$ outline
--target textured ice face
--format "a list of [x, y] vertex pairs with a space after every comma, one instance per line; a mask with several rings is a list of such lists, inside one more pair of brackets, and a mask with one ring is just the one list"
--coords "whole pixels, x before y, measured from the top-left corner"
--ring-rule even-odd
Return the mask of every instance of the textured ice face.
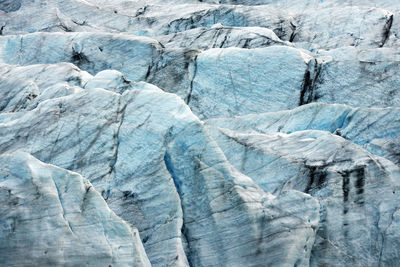
[[10, 0], [5, 0], [0, 3], [0, 10], [6, 12], [14, 12], [20, 9], [22, 0], [16, 0], [18, 1]]
[[398, 15], [400, 6], [396, 1], [285, 0], [235, 1], [155, 0], [151, 1], [57, 0], [53, 1], [1, 1], [0, 9], [0, 262], [10, 266], [83, 266], [364, 266], [398, 266], [400, 261], [399, 187], [400, 177], [400, 120]]
[[194, 113], [198, 114], [200, 118], [227, 117], [258, 112], [276, 111], [295, 107], [299, 105], [303, 80], [311, 57], [294, 48], [283, 46], [273, 46], [268, 48], [246, 49], [229, 48], [225, 49], [213, 49], [202, 53], [197, 57], [195, 73], [192, 85], [190, 98], [188, 102]]
[[[218, 147], [203, 128], [201, 123], [179, 97], [157, 90], [131, 90], [121, 95], [100, 89], [89, 89], [72, 95], [48, 101], [18, 119], [3, 124], [2, 151], [13, 151], [22, 148], [41, 159], [82, 173], [87, 176], [117, 214], [130, 223], [138, 227], [147, 253], [154, 264], [161, 264], [167, 260], [179, 265], [186, 265], [188, 260], [195, 264], [208, 265], [214, 262], [238, 264], [246, 260], [245, 254], [253, 250], [254, 265], [267, 261], [265, 254], [254, 251], [273, 251], [271, 244], [257, 241], [260, 237], [274, 233], [274, 239], [279, 245], [278, 254], [285, 248], [292, 253], [282, 255], [282, 261], [293, 264], [297, 261], [307, 262], [315, 234], [315, 229], [318, 219], [318, 202], [301, 192], [291, 192], [276, 198], [265, 192], [249, 179], [232, 168]], [[294, 219], [301, 215], [303, 219], [281, 222], [282, 213], [275, 210], [290, 204], [295, 199], [306, 203], [302, 206], [289, 212]], [[21, 128], [17, 130], [22, 138], [11, 138], [17, 125], [21, 125], [31, 124], [26, 130]], [[34, 128], [37, 135], [29, 137], [29, 143], [23, 141], [25, 135], [31, 133]], [[259, 226], [261, 222], [271, 221], [271, 216], [275, 218], [270, 226]], [[290, 227], [295, 236], [277, 229]], [[52, 116], [55, 121], [55, 128], [48, 127]], [[241, 239], [242, 243], [233, 244], [231, 238]], [[232, 235], [215, 235], [220, 232], [232, 232]], [[208, 256], [208, 250], [216, 251], [215, 256]], [[240, 222], [231, 220], [232, 217], [242, 218]], [[271, 257], [268, 261], [272, 264], [277, 260]], [[209, 207], [208, 199], [215, 199]], [[214, 221], [214, 214], [218, 214], [218, 221]], [[251, 232], [254, 227], [261, 228], [255, 232]], [[304, 245], [308, 247], [307, 251], [302, 250]], [[158, 107], [153, 103], [164, 103]], [[218, 258], [225, 253], [225, 259]], [[100, 116], [99, 110], [104, 110]], [[209, 187], [214, 189], [208, 192]], [[192, 247], [203, 248], [198, 250]]]
[[138, 231], [115, 215], [107, 206], [105, 201], [88, 180], [77, 174], [55, 166], [43, 163], [26, 153], [19, 152], [0, 156], [0, 197], [2, 204], [0, 209], [1, 241], [0, 257], [3, 264], [11, 266], [26, 266], [32, 264], [43, 266], [70, 265], [105, 266], [115, 264], [119, 266], [151, 266], [140, 240]]
[[70, 62], [80, 68], [93, 74], [106, 69], [113, 69], [123, 71], [129, 79], [136, 81], [144, 79], [148, 70], [151, 66], [152, 58], [157, 56], [158, 42], [150, 38], [133, 36], [124, 36], [106, 33], [95, 34], [91, 33], [32, 33], [34, 34], [8, 36], [0, 40], [1, 54], [1, 61], [8, 64], [20, 65], [43, 64], [49, 64], [63, 62]]
[[[210, 130], [214, 138], [222, 149], [230, 162], [242, 172], [250, 177], [265, 190], [279, 195], [282, 190], [295, 189], [306, 192], [317, 198], [321, 205], [319, 230], [313, 249], [311, 261], [317, 266], [329, 264], [332, 259], [340, 257], [341, 251], [346, 251], [347, 256], [336, 261], [341, 265], [345, 265], [350, 260], [358, 265], [366, 264], [371, 265], [379, 264], [381, 253], [388, 249], [384, 239], [374, 247], [370, 247], [369, 242], [371, 238], [379, 240], [387, 234], [387, 228], [391, 226], [393, 214], [397, 213], [398, 194], [400, 178], [400, 169], [393, 163], [385, 159], [371, 155], [360, 147], [338, 136], [319, 131], [298, 131], [288, 135], [283, 133], [268, 135], [258, 133], [246, 134], [220, 128], [218, 131]], [[390, 255], [390, 261], [395, 262], [399, 260], [396, 256]], [[390, 245], [397, 249], [400, 245], [396, 242]], [[336, 247], [339, 251], [327, 249], [331, 246]]]

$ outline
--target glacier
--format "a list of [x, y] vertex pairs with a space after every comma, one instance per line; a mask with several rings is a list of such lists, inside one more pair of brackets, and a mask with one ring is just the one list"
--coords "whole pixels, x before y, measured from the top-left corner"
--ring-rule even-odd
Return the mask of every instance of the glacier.
[[344, 0], [119, 0], [115, 1], [95, 0], [0, 0], [0, 266], [341, 266], [400, 266], [400, 70], [400, 23], [400, 5], [398, 1]]

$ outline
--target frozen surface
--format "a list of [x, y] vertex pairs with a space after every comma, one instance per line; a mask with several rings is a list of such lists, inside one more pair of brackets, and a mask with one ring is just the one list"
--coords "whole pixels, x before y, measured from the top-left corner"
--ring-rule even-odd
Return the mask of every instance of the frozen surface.
[[151, 0], [77, 0], [9, 1], [0, 1], [0, 265], [13, 266], [348, 266], [400, 266], [400, 214], [399, 210], [400, 162], [400, 72], [399, 66], [400, 6], [399, 1], [345, 0]]
[[0, 158], [0, 197], [2, 204], [0, 210], [0, 236], [2, 241], [0, 245], [0, 255], [2, 265], [9, 266], [27, 266], [33, 264], [40, 266], [70, 265], [81, 266], [105, 266], [109, 265], [126, 266], [151, 266], [140, 240], [138, 230], [122, 220], [111, 211], [102, 197], [93, 187], [89, 181], [77, 173], [71, 172], [53, 165], [45, 164], [26, 153], [19, 152], [11, 154], [3, 154]]

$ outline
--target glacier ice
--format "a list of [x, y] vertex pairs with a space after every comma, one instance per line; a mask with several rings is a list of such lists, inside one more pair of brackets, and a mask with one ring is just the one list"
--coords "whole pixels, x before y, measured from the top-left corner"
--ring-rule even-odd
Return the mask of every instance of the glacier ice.
[[275, 111], [293, 108], [298, 106], [301, 93], [301, 87], [308, 65], [312, 58], [306, 54], [294, 48], [283, 46], [272, 46], [267, 48], [247, 49], [230, 48], [224, 49], [211, 49], [202, 53], [197, 57], [195, 74], [193, 80], [190, 98], [188, 102], [193, 112], [201, 118], [224, 117], [260, 112]]
[[[240, 264], [241, 252], [272, 249], [268, 243], [252, 244], [260, 238], [257, 234], [249, 236], [245, 227], [258, 227], [260, 220], [268, 220], [272, 216], [276, 218], [276, 227], [260, 229], [260, 235], [268, 235], [268, 231], [275, 231], [277, 227], [289, 228], [298, 234], [288, 236], [285, 231], [280, 235], [275, 234], [274, 239], [279, 245], [279, 250], [287, 245], [292, 254], [286, 260], [290, 262], [306, 262], [315, 233], [315, 225], [318, 220], [318, 203], [303, 194], [292, 192], [276, 199], [262, 190], [248, 178], [234, 170], [216, 145], [204, 130], [202, 124], [191, 112], [187, 105], [177, 96], [157, 90], [130, 90], [121, 95], [101, 89], [88, 89], [75, 94], [47, 101], [14, 121], [6, 122], [2, 127], [1, 151], [15, 151], [22, 148], [42, 160], [71, 170], [78, 171], [88, 177], [110, 206], [119, 216], [139, 228], [147, 254], [155, 265], [167, 261], [173, 261], [178, 265], [185, 265], [188, 260], [184, 250], [184, 242], [189, 242], [191, 246], [201, 246], [205, 251], [219, 249], [226, 254], [225, 263]], [[301, 221], [287, 222], [280, 226], [278, 207], [293, 201], [304, 201], [310, 209], [292, 209], [287, 216], [298, 217], [297, 212], [305, 216]], [[232, 244], [226, 236], [221, 236], [218, 247], [210, 247], [216, 231], [220, 228], [236, 232], [239, 239], [248, 240], [242, 245], [238, 245], [235, 251], [229, 248]], [[192, 261], [198, 264], [206, 265], [219, 260], [215, 257], [207, 258], [205, 252], [192, 251], [190, 255]], [[194, 188], [198, 181], [190, 182], [186, 176], [195, 179], [205, 179], [203, 183], [216, 188], [209, 194]], [[194, 166], [198, 164], [208, 166], [205, 175], [199, 167], [194, 168], [195, 173], [187, 173], [187, 166]], [[228, 227], [231, 215], [245, 220], [234, 227]], [[197, 202], [215, 198], [215, 204], [207, 209]], [[26, 123], [31, 125], [26, 132], [23, 128], [17, 130], [22, 138], [12, 137], [18, 124], [26, 128]], [[221, 221], [215, 226], [210, 225], [214, 213], [221, 214]], [[258, 253], [254, 259], [254, 264], [266, 261], [266, 254]], [[213, 227], [214, 231], [202, 237], [202, 227]], [[34, 129], [37, 135], [30, 137], [28, 143], [24, 142], [24, 136]], [[303, 249], [304, 239], [296, 240], [302, 234], [307, 241], [308, 249], [305, 253]], [[103, 113], [104, 119], [100, 119], [98, 109], [108, 111]], [[54, 118], [54, 127], [48, 127], [50, 117]], [[182, 147], [192, 147], [183, 154]], [[243, 206], [241, 210], [232, 209], [237, 205]], [[166, 103], [162, 106], [154, 106], [153, 103]], [[236, 201], [225, 203], [224, 199], [231, 199]], [[186, 225], [182, 236], [182, 222]], [[291, 242], [287, 242], [287, 238], [295, 238]], [[195, 222], [201, 219], [199, 227]], [[110, 122], [106, 117], [113, 118]], [[183, 188], [183, 182], [188, 184]], [[42, 136], [46, 136], [45, 143]]]
[[1, 216], [0, 220], [1, 232], [0, 257], [3, 266], [27, 266], [33, 263], [42, 266], [80, 265], [93, 266], [104, 266], [114, 264], [120, 266], [151, 266], [140, 240], [138, 231], [115, 215], [108, 207], [101, 195], [95, 190], [88, 180], [77, 174], [55, 166], [43, 163], [26, 153], [20, 152], [1, 154], [0, 159], [0, 197], [2, 204], [0, 210]]
[[151, 0], [66, 0], [20, 1], [0, 1], [0, 265], [15, 266], [357, 266], [398, 266], [400, 262], [400, 215], [399, 211], [400, 161], [399, 25], [400, 5], [398, 1], [288, 0]]

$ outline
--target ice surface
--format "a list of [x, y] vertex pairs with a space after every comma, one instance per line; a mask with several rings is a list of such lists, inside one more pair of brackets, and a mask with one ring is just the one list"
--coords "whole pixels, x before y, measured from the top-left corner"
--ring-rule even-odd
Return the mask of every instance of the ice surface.
[[348, 266], [400, 266], [400, 215], [399, 211], [400, 161], [399, 25], [400, 5], [398, 1], [288, 0], [177, 0], [132, 0], [52, 0], [0, 1], [0, 263], [9, 266]]

